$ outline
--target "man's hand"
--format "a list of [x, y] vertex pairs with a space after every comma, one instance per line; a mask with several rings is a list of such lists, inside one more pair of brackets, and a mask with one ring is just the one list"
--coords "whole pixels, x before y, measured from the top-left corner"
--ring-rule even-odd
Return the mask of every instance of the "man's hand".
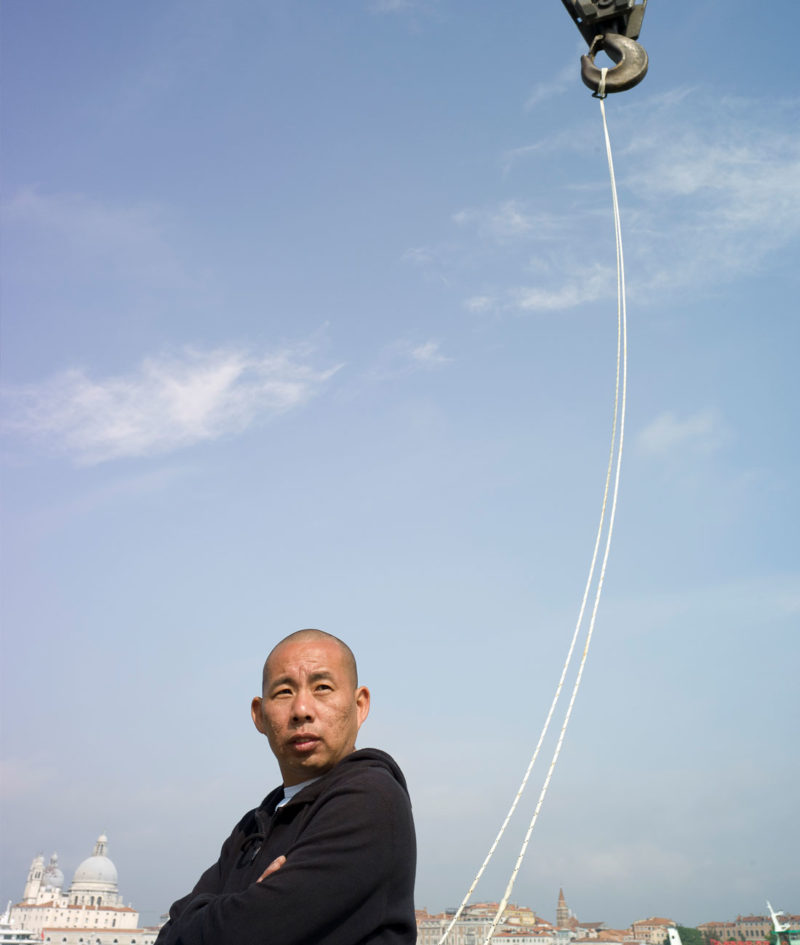
[[281, 868], [281, 867], [286, 861], [286, 857], [282, 855], [279, 856], [271, 862], [258, 879], [257, 882], [260, 882], [264, 880], [269, 876]]

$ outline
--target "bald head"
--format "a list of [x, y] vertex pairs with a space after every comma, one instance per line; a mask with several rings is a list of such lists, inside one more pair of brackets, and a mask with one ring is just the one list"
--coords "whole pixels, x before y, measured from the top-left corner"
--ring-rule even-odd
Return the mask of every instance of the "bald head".
[[326, 642], [330, 641], [335, 644], [341, 653], [343, 664], [352, 681], [353, 690], [358, 686], [358, 678], [356, 661], [353, 653], [349, 646], [336, 636], [319, 629], [308, 628], [296, 631], [281, 640], [270, 652], [264, 664], [262, 675], [262, 691], [266, 692], [269, 681], [270, 664], [278, 650], [286, 644], [307, 642], [312, 643]]
[[262, 694], [251, 701], [251, 716], [258, 731], [267, 737], [271, 749], [277, 760], [286, 786], [295, 785], [328, 772], [355, 748], [357, 734], [369, 711], [370, 695], [366, 687], [358, 685], [355, 659], [349, 647], [335, 636], [317, 629], [304, 629], [291, 634], [273, 648], [264, 665]]

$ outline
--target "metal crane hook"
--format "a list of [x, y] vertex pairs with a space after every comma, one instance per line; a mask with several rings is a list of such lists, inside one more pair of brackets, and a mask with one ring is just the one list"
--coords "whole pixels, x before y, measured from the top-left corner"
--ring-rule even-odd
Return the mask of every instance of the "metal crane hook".
[[[631, 37], [610, 32], [597, 35], [593, 38], [588, 54], [581, 56], [581, 74], [583, 83], [597, 95], [627, 90], [638, 84], [646, 75], [648, 68], [648, 56], [646, 50]], [[611, 60], [617, 64], [606, 72], [604, 87], [601, 93], [602, 71], [594, 62], [594, 56], [601, 51], [605, 51]]]
[[[582, 81], [599, 96], [603, 97], [606, 93], [623, 91], [634, 86], [645, 77], [648, 67], [648, 56], [643, 47], [636, 42], [641, 30], [647, 0], [562, 0], [563, 5], [575, 23], [590, 48], [588, 54], [581, 58]], [[594, 56], [603, 49], [617, 66], [606, 70], [603, 84], [603, 71], [594, 64]]]

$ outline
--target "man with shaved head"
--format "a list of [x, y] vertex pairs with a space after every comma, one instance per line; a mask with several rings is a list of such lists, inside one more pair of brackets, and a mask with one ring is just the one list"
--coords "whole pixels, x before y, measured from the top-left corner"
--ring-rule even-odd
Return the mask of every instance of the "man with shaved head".
[[223, 845], [219, 860], [203, 874], [191, 893], [174, 903], [155, 945], [414, 945], [416, 938], [413, 892], [416, 853], [411, 807], [403, 774], [390, 756], [378, 749], [355, 749], [356, 736], [369, 711], [370, 690], [359, 685], [355, 657], [345, 642], [319, 629], [304, 629], [287, 636], [273, 648], [264, 664], [261, 695], [252, 698], [251, 715], [258, 732], [266, 736], [284, 781], [240, 821]]

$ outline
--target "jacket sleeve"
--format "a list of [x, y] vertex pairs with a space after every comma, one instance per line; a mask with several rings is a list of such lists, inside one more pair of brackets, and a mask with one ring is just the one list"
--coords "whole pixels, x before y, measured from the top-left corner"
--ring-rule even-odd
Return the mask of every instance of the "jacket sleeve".
[[198, 894], [163, 929], [156, 945], [345, 945], [359, 942], [386, 924], [402, 924], [413, 895], [414, 839], [409, 800], [399, 784], [381, 772], [371, 776], [353, 779], [318, 800], [314, 814], [290, 849], [285, 852], [287, 863], [264, 881], [233, 894], [217, 894], [197, 888]]
[[239, 824], [223, 844], [218, 860], [204, 872], [190, 893], [173, 903], [169, 911], [169, 920], [161, 929], [153, 945], [164, 945], [172, 940], [171, 933], [174, 923], [180, 918], [187, 906], [197, 898], [217, 894], [223, 884], [223, 863], [227, 862], [231, 848], [238, 845], [238, 841], [242, 836]]

